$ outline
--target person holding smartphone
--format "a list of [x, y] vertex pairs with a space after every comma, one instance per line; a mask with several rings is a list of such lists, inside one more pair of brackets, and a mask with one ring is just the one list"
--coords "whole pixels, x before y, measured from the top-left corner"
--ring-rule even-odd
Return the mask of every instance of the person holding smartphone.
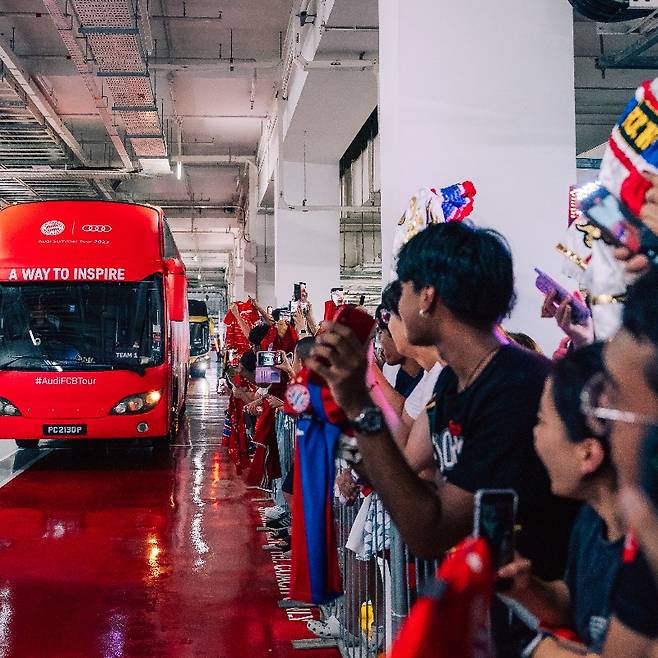
[[[511, 580], [511, 586], [503, 593], [522, 604], [544, 623], [555, 627], [574, 628], [590, 654], [600, 655], [605, 642], [611, 610], [613, 588], [621, 563], [624, 539], [624, 528], [616, 507], [617, 477], [611, 457], [608, 433], [600, 427], [591, 427], [579, 406], [583, 389], [591, 378], [603, 372], [602, 344], [594, 344], [571, 353], [555, 363], [552, 373], [545, 385], [535, 432], [536, 450], [549, 472], [553, 493], [585, 502], [571, 532], [566, 572], [563, 579], [551, 582], [544, 581], [533, 575], [530, 561], [520, 556], [499, 570], [499, 578]], [[523, 655], [535, 658], [559, 658], [578, 655], [553, 636], [540, 634], [530, 638]]]
[[[605, 376], [597, 387], [590, 387], [591, 399], [589, 411], [595, 420], [610, 426], [612, 453], [618, 472], [622, 489], [620, 512], [625, 511], [623, 503], [629, 493], [637, 497], [642, 465], [641, 449], [647, 432], [658, 425], [658, 304], [658, 268], [652, 268], [628, 289], [620, 332], [604, 347]], [[607, 658], [643, 658], [651, 654], [653, 644], [658, 642], [658, 574], [651, 570], [651, 556], [655, 556], [655, 547], [636, 540], [643, 535], [644, 528], [637, 529], [633, 525], [634, 534], [625, 555], [613, 596], [612, 617], [603, 656]], [[645, 540], [651, 541], [650, 534]]]
[[[550, 362], [542, 356], [503, 342], [496, 327], [514, 305], [513, 261], [507, 243], [497, 232], [456, 222], [429, 225], [402, 248], [396, 269], [403, 289], [398, 309], [410, 344], [436, 347], [447, 365], [439, 376], [428, 416], [434, 459], [438, 472], [434, 488], [429, 486], [406, 461], [365, 385], [368, 353], [348, 328], [332, 323], [320, 335], [309, 366], [330, 384], [334, 397], [347, 414], [356, 435], [361, 468], [383, 502], [413, 554], [423, 558], [438, 558], [472, 531], [475, 492], [481, 488], [514, 489], [519, 497], [519, 520], [522, 526], [517, 545], [534, 563], [536, 574], [549, 580], [563, 575], [573, 507], [551, 494], [548, 476], [534, 449], [532, 431]], [[493, 619], [498, 646], [502, 646], [510, 623], [506, 612], [498, 608]], [[498, 658], [516, 655], [502, 650]]]
[[261, 342], [261, 350], [266, 351], [276, 351], [293, 352], [296, 344], [299, 339], [297, 332], [291, 323], [291, 316], [288, 309], [279, 308], [273, 310], [272, 317], [274, 323], [269, 330]]

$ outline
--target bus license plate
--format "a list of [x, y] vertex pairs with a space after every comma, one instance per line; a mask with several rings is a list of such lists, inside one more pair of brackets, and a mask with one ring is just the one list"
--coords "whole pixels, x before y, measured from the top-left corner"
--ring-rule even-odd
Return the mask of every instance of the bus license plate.
[[63, 425], [45, 424], [43, 427], [43, 434], [49, 436], [79, 436], [87, 434], [87, 425], [79, 425], [67, 424]]

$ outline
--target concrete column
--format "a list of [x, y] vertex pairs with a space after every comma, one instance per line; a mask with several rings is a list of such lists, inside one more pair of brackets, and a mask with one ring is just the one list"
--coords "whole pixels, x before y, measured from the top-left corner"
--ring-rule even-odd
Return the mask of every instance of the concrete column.
[[245, 274], [242, 261], [238, 267], [235, 255], [233, 257], [233, 265], [230, 271], [231, 275], [229, 278], [230, 282], [229, 292], [230, 296], [230, 301], [240, 301], [244, 300], [246, 296], [245, 285]]
[[[340, 206], [339, 164], [306, 164], [306, 185], [304, 181], [304, 167], [302, 163], [282, 161], [275, 172], [274, 259], [274, 283], [276, 306], [285, 306], [292, 299], [294, 282], [306, 281], [310, 299], [314, 306], [316, 319], [322, 319], [324, 301], [329, 299], [330, 288], [340, 285], [340, 257], [339, 210], [314, 211], [313, 206]], [[288, 206], [301, 206], [305, 198], [310, 211], [290, 210]]]
[[561, 260], [553, 246], [560, 241], [568, 220], [568, 186], [575, 182], [574, 61], [571, 8], [568, 3], [551, 0], [481, 2], [477, 0], [443, 3], [432, 0], [381, 0], [380, 5], [380, 111], [383, 271], [385, 280], [389, 277], [392, 242], [397, 222], [412, 195], [419, 187], [440, 187], [469, 178], [478, 189], [474, 222], [500, 230], [509, 240], [514, 251], [518, 298], [517, 309], [505, 326], [531, 334], [549, 351], [560, 337], [552, 322], [539, 319], [540, 297], [534, 289], [533, 266], [537, 266], [559, 278]]
[[261, 214], [257, 216], [256, 229], [252, 233], [252, 240], [255, 243], [257, 252], [256, 262], [257, 270], [257, 295], [258, 299], [263, 306], [274, 305], [275, 301], [274, 276], [274, 224], [275, 220], [274, 215], [265, 214]]

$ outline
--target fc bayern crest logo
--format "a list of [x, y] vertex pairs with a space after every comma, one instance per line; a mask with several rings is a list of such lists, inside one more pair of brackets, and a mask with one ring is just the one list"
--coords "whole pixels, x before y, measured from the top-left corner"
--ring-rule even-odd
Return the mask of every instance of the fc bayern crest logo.
[[41, 226], [41, 231], [43, 235], [50, 236], [56, 236], [62, 234], [66, 228], [64, 223], [58, 220], [51, 220], [44, 222]]
[[310, 407], [310, 395], [306, 386], [302, 384], [292, 384], [288, 386], [286, 393], [286, 400], [293, 411], [300, 414], [305, 412]]

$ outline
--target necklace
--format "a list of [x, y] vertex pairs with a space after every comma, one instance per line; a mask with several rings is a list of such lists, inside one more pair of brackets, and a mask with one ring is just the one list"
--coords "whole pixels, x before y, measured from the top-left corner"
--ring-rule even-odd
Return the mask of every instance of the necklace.
[[492, 350], [485, 355], [473, 370], [464, 384], [458, 387], [458, 392], [462, 392], [471, 385], [491, 361], [501, 347], [500, 343]]

